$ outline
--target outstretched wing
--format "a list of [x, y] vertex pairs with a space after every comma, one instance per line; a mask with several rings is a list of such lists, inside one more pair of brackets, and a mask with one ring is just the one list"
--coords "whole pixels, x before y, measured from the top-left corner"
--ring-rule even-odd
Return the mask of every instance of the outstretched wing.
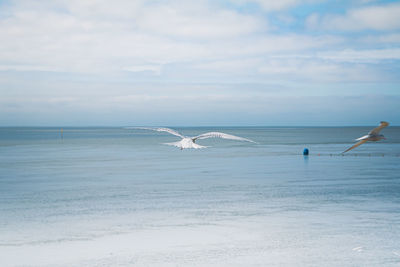
[[343, 152], [341, 153], [344, 153], [353, 149], [368, 141], [369, 140], [365, 139], [363, 140], [362, 140], [358, 142], [351, 147], [346, 150]]
[[243, 138], [241, 137], [228, 134], [219, 132], [207, 132], [209, 133], [205, 133], [192, 138], [193, 142], [194, 141], [198, 139], [215, 138], [220, 138], [233, 140], [244, 141], [255, 143], [255, 142], [249, 139]]
[[370, 131], [369, 134], [374, 135], [378, 135], [381, 130], [386, 127], [389, 126], [389, 123], [384, 121], [381, 121], [379, 126]]
[[172, 129], [168, 128], [156, 128], [140, 127], [135, 127], [132, 129], [138, 129], [151, 130], [161, 132], [166, 132], [179, 137], [184, 138], [186, 138], [178, 132]]

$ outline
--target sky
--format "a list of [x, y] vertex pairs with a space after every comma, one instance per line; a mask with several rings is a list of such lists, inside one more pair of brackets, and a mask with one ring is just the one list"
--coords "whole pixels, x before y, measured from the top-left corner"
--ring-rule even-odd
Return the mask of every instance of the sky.
[[186, 1], [168, 0], [115, 0], [42, 0], [0, 1], [0, 126], [133, 126], [138, 125], [163, 126], [320, 126], [377, 125], [382, 119], [400, 126], [400, 1], [351, 0], [347, 1], [301, 0], [190, 0]]

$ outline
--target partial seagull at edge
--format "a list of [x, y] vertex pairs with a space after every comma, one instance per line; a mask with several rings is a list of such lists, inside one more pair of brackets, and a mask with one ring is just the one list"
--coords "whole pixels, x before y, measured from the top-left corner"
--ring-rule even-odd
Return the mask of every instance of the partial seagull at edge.
[[210, 138], [218, 138], [250, 142], [257, 143], [249, 139], [241, 137], [220, 132], [210, 132], [204, 133], [194, 137], [185, 136], [174, 130], [169, 128], [157, 128], [137, 127], [126, 127], [126, 129], [137, 129], [150, 130], [160, 132], [166, 132], [176, 136], [182, 138], [180, 141], [169, 143], [164, 143], [164, 144], [178, 147], [182, 150], [191, 148], [198, 149], [205, 148], [208, 146], [203, 146], [196, 143], [197, 140], [205, 139]]
[[358, 141], [358, 142], [351, 147], [345, 150], [342, 154], [347, 152], [363, 144], [368, 141], [378, 141], [382, 139], [386, 140], [385, 136], [379, 133], [382, 129], [390, 125], [388, 124], [390, 123], [383, 121], [381, 121], [379, 126], [371, 130], [368, 134], [357, 139], [355, 140]]

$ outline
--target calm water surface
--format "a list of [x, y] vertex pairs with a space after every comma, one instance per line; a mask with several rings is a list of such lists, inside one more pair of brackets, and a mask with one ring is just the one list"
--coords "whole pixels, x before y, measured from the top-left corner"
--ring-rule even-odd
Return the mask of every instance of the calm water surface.
[[[209, 131], [220, 131], [253, 139], [257, 144], [217, 139], [200, 140], [199, 144], [211, 146], [201, 150], [180, 150], [161, 143], [177, 141], [177, 137], [164, 133], [118, 128], [64, 128], [62, 134], [59, 128], [0, 128], [0, 252], [1, 266], [400, 266], [400, 127], [388, 127], [382, 131], [388, 140], [363, 145], [343, 156], [339, 154], [351, 145], [354, 139], [367, 133], [372, 127], [293, 128], [285, 127], [177, 128], [183, 135], [193, 136]], [[310, 156], [302, 157], [302, 150], [306, 147], [310, 149]]]

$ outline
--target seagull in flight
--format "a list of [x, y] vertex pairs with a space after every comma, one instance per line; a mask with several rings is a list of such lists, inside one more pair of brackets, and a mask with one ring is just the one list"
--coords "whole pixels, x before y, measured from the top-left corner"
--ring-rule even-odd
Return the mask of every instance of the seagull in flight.
[[182, 138], [180, 141], [169, 143], [165, 143], [166, 145], [170, 145], [175, 146], [181, 149], [181, 150], [189, 148], [199, 149], [202, 148], [206, 148], [206, 146], [202, 146], [196, 143], [197, 140], [211, 138], [218, 138], [234, 140], [252, 142], [250, 143], [255, 143], [255, 142], [249, 139], [244, 138], [220, 132], [209, 132], [193, 137], [191, 137], [185, 136], [174, 130], [169, 128], [153, 128], [137, 127], [133, 128], [135, 129], [139, 129], [150, 130], [160, 132], [166, 132], [176, 136]]
[[388, 124], [390, 123], [383, 121], [381, 121], [379, 126], [371, 130], [368, 134], [357, 139], [356, 138], [357, 143], [343, 152], [342, 153], [342, 154], [355, 148], [363, 144], [368, 141], [378, 141], [382, 139], [387, 139], [383, 136], [385, 135], [379, 134], [379, 133], [382, 129], [390, 125]]

